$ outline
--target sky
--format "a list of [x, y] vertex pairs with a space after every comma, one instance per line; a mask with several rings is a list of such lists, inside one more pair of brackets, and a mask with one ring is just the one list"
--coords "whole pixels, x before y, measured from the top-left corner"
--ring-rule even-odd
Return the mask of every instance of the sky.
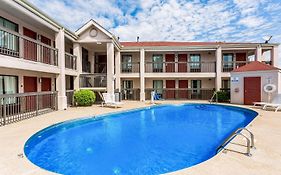
[[[281, 0], [115, 0], [27, 0], [61, 24], [72, 31], [75, 31], [92, 18], [123, 41], [136, 41], [136, 37], [139, 36], [141, 41], [215, 41], [238, 42], [264, 42], [263, 36], [273, 36], [271, 42], [281, 43]], [[281, 57], [281, 48], [279, 48], [279, 54]]]

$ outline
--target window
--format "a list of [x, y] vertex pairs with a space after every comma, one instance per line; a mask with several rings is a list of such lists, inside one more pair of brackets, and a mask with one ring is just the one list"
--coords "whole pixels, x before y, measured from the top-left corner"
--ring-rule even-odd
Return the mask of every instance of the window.
[[222, 80], [222, 89], [228, 90], [229, 88], [230, 90], [230, 80], [226, 79], [228, 80]]
[[163, 80], [153, 80], [153, 88], [156, 94], [159, 94], [160, 98], [162, 98], [163, 90]]
[[163, 72], [163, 55], [153, 55], [152, 59], [153, 63], [153, 72]]
[[123, 99], [127, 100], [128, 99], [132, 99], [133, 97], [133, 81], [131, 80], [123, 80], [122, 84], [123, 98]]
[[[6, 49], [10, 51], [14, 51], [18, 52], [19, 50], [19, 37], [7, 32], [0, 30], [0, 49], [2, 48]], [[0, 17], [0, 26], [8, 29], [15, 32], [18, 32], [18, 24], [12, 22], [2, 17]]]
[[199, 94], [200, 93], [201, 85], [201, 80], [193, 80], [191, 81], [192, 93]]
[[122, 58], [122, 72], [132, 72], [132, 55], [123, 55]]
[[[16, 76], [12, 76], [0, 75], [0, 95], [3, 94], [14, 94], [18, 92], [18, 78]], [[5, 102], [9, 104], [11, 103], [15, 103], [15, 99], [10, 98], [8, 102]], [[1, 104], [3, 104], [3, 101], [1, 101]]]
[[190, 63], [191, 61], [190, 66], [192, 72], [200, 72], [201, 66], [201, 58], [200, 54], [190, 54]]
[[233, 54], [227, 53], [228, 54], [223, 54], [223, 67], [226, 68], [232, 68], [233, 66]]
[[91, 72], [90, 65], [91, 65], [89, 61], [88, 60], [89, 54], [87, 49], [82, 48], [82, 71], [85, 72], [90, 73]]

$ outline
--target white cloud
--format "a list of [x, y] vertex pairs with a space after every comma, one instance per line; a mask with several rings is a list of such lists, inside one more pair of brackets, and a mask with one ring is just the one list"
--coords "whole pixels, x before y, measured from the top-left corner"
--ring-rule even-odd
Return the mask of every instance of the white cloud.
[[239, 22], [239, 24], [241, 24], [245, 26], [250, 28], [255, 27], [262, 26], [265, 22], [265, 21], [262, 17], [252, 16], [247, 16], [249, 17], [242, 18]]

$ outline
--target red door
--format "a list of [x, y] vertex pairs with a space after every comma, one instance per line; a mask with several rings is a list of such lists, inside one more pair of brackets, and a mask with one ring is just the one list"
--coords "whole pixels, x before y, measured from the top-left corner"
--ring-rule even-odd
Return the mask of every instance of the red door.
[[[28, 77], [24, 76], [24, 91], [25, 93], [32, 92], [37, 92], [37, 77]], [[36, 109], [36, 96], [34, 95], [30, 95], [32, 96], [26, 96], [25, 100], [26, 106], [26, 111], [35, 111]]]
[[245, 60], [246, 62], [246, 53], [236, 53], [236, 66], [235, 67], [237, 68], [245, 65], [246, 64]]
[[[43, 94], [42, 98], [38, 99], [40, 100], [39, 105], [40, 103], [40, 109], [44, 108], [48, 108], [51, 107], [51, 96], [48, 94], [44, 95]], [[41, 78], [41, 90], [42, 92], [47, 91], [51, 91], [51, 78]]]
[[179, 94], [179, 98], [186, 99], [188, 98], [188, 80], [179, 80], [179, 90], [180, 88]]
[[166, 68], [166, 72], [175, 72], [175, 55], [173, 54], [166, 54], [165, 56]]
[[[35, 42], [29, 41], [25, 39], [24, 40], [24, 59], [35, 61], [37, 61], [37, 46]], [[24, 27], [23, 28], [23, 35], [35, 40], [37, 39], [37, 35], [36, 32], [33, 31]]]
[[252, 105], [254, 101], [255, 102], [260, 102], [261, 100], [261, 77], [244, 77], [244, 104], [248, 105]]
[[[50, 64], [51, 64], [51, 49], [47, 47], [43, 46], [42, 51], [41, 49], [42, 53], [42, 57], [43, 55], [42, 59], [43, 63]], [[48, 38], [41, 35], [41, 42], [49, 46], [51, 46], [51, 40]]]
[[187, 54], [178, 54], [178, 63], [179, 61], [178, 66], [178, 72], [187, 72]]
[[166, 80], [166, 89], [167, 87], [166, 95], [166, 99], [175, 99], [175, 80]]

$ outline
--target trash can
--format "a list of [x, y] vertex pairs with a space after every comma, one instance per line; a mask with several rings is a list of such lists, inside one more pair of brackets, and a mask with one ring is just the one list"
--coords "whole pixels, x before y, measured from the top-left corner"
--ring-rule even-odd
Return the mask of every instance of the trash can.
[[117, 92], [113, 95], [115, 95], [115, 101], [117, 102], [121, 102], [121, 93], [119, 92]]

